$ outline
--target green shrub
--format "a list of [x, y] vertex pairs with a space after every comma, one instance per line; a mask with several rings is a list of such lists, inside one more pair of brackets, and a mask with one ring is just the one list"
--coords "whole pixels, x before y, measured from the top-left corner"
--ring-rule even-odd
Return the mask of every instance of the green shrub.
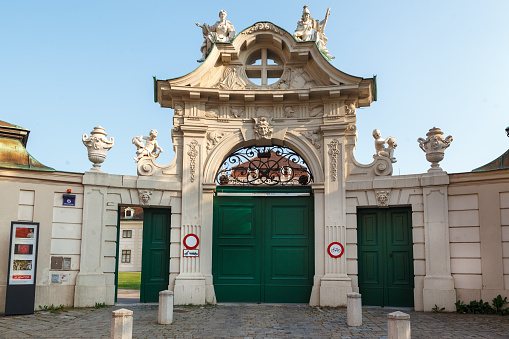
[[440, 307], [435, 304], [434, 308], [432, 308], [432, 311], [435, 313], [441, 313], [445, 311], [445, 307], [440, 308]]
[[[457, 313], [476, 314], [496, 314], [504, 316], [505, 315], [509, 315], [509, 308], [504, 308], [505, 304], [509, 304], [506, 297], [502, 299], [501, 294], [492, 300], [493, 307], [488, 302], [484, 302], [482, 299], [479, 301], [474, 300], [467, 304], [460, 300], [455, 303], [457, 311]], [[432, 310], [435, 311], [435, 309]]]
[[494, 307], [495, 313], [501, 315], [508, 315], [509, 313], [509, 309], [504, 309], [504, 306], [509, 303], [507, 300], [507, 297], [504, 297], [504, 299], [502, 299], [501, 295], [499, 295], [491, 301]]

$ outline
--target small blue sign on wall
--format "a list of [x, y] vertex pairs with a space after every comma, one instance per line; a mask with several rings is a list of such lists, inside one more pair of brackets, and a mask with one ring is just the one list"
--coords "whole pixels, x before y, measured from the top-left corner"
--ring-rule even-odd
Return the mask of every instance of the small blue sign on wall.
[[75, 200], [76, 196], [75, 195], [63, 194], [63, 206], [75, 206]]

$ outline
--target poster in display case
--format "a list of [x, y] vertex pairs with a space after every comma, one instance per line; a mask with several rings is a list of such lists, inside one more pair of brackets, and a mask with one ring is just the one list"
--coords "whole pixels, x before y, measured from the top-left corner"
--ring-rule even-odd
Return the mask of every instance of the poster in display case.
[[39, 232], [39, 223], [27, 222], [11, 222], [11, 229], [7, 287], [5, 311], [5, 315], [26, 314], [32, 314], [34, 311], [35, 291], [37, 260], [37, 251]]

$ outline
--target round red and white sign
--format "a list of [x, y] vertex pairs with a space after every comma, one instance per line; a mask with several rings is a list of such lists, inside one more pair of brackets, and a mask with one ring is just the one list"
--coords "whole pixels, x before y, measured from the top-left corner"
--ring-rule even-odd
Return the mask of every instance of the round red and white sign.
[[199, 244], [199, 239], [197, 235], [193, 234], [189, 234], [185, 236], [183, 240], [183, 243], [186, 248], [191, 250], [196, 248]]
[[334, 258], [338, 258], [342, 256], [344, 253], [344, 248], [342, 244], [338, 242], [332, 242], [328, 247], [327, 251], [330, 256]]

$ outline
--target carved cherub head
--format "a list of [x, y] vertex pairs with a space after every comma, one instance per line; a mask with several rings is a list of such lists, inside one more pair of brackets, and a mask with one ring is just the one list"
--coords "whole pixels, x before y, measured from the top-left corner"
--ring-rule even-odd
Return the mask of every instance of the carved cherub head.
[[152, 194], [153, 193], [147, 190], [143, 190], [145, 191], [140, 192], [141, 200], [141, 204], [144, 205], [148, 205], [150, 198], [150, 197]]

